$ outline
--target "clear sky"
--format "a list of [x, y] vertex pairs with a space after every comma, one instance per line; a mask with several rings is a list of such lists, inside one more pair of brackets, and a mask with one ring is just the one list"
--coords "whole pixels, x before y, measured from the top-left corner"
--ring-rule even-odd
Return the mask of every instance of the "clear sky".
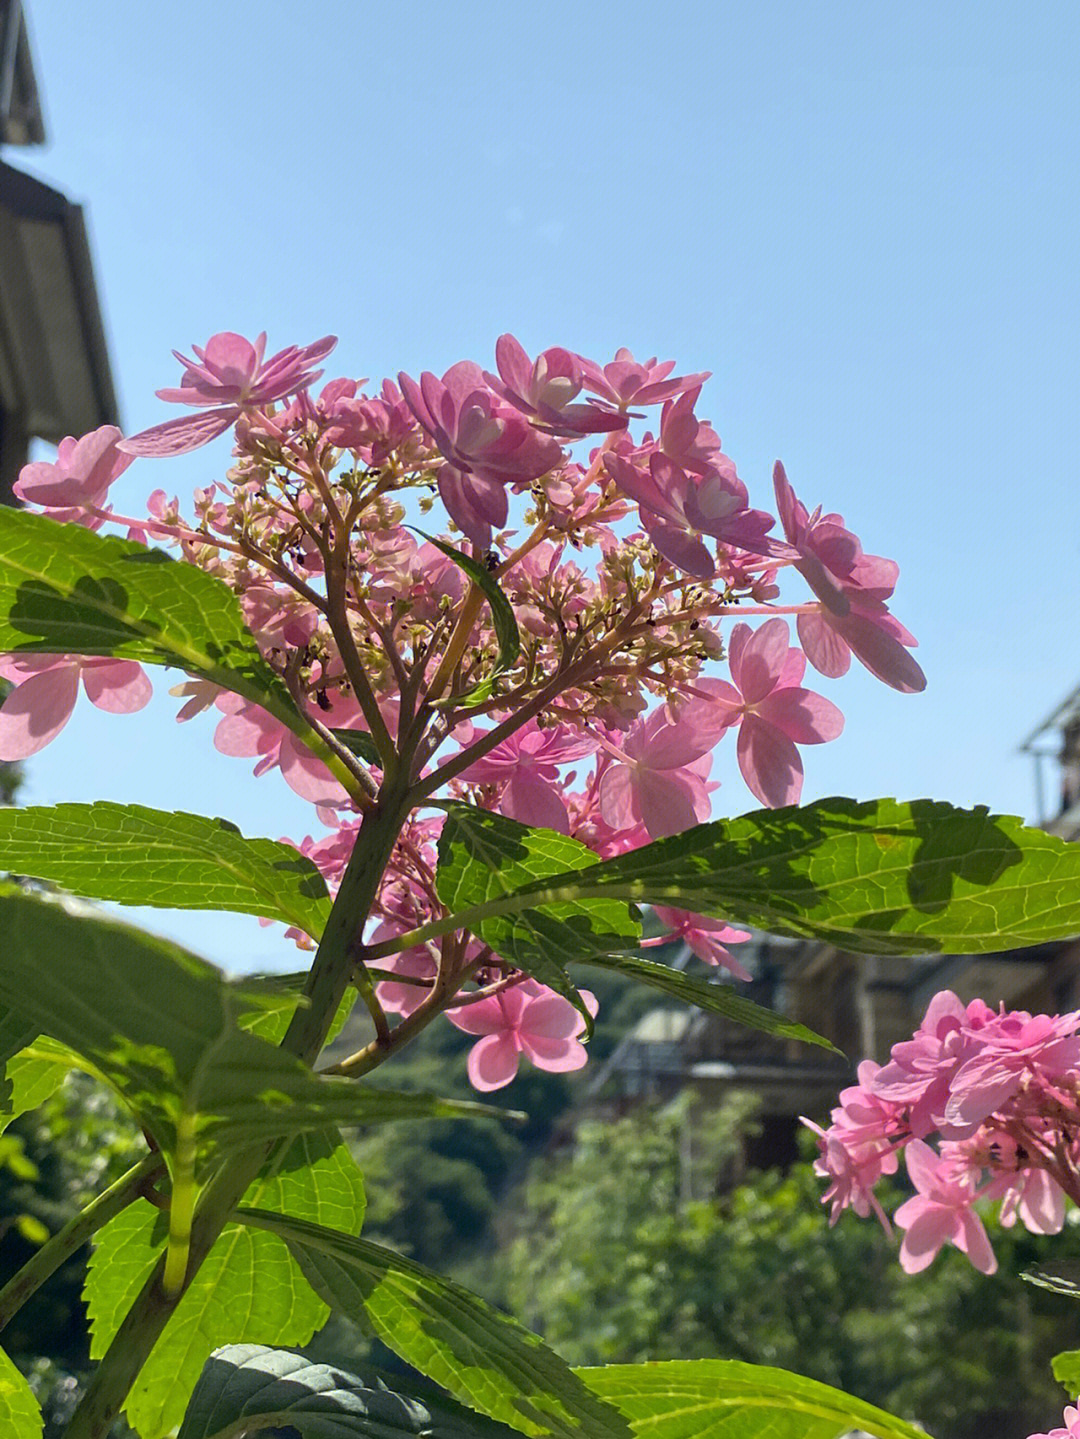
[[[4, 156], [85, 202], [124, 419], [130, 431], [176, 414], [152, 395], [179, 375], [170, 353], [223, 329], [269, 333], [271, 349], [338, 333], [329, 373], [374, 377], [491, 358], [497, 334], [511, 329], [531, 352], [556, 343], [606, 361], [619, 345], [714, 373], [702, 402], [757, 502], [769, 505], [772, 460], [782, 458], [802, 499], [842, 513], [868, 549], [900, 561], [895, 611], [917, 635], [929, 685], [924, 696], [900, 696], [859, 672], [820, 686], [849, 717], [841, 740], [806, 753], [806, 799], [830, 794], [928, 796], [1031, 815], [1034, 802], [1030, 764], [1015, 747], [1080, 679], [1080, 497], [1077, 490], [1080, 10], [1073, 4], [664, 3], [447, 4], [189, 0], [181, 8], [121, 0], [98, 6], [27, 0], [50, 144]], [[84, 701], [63, 736], [27, 766], [26, 802], [109, 798], [227, 815], [252, 834], [303, 836], [315, 818], [275, 775], [254, 782], [247, 763], [215, 754], [207, 722], [175, 726], [166, 673], [157, 670], [153, 709], [131, 719], [102, 716]], [[294, 964], [291, 946], [242, 918], [156, 915], [150, 923], [229, 967]], [[114, 491], [118, 505], [137, 506], [158, 485], [184, 495], [223, 472], [228, 443], [178, 460], [137, 462]], [[717, 813], [754, 807], [722, 748]]]

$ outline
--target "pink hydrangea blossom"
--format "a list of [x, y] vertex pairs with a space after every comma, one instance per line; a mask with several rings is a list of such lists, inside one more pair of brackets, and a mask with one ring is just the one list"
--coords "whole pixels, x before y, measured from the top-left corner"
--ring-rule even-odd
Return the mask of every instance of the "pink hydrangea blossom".
[[1046, 1433], [1032, 1434], [1028, 1439], [1080, 1439], [1080, 1408], [1070, 1405], [1065, 1407], [1063, 1415], [1064, 1427], [1057, 1427]]
[[997, 1263], [984, 1226], [972, 1207], [977, 1195], [971, 1186], [955, 1178], [948, 1167], [923, 1140], [915, 1139], [908, 1144], [904, 1154], [909, 1175], [918, 1192], [897, 1209], [893, 1219], [898, 1227], [906, 1231], [900, 1253], [900, 1262], [906, 1273], [914, 1274], [928, 1267], [944, 1245], [949, 1242], [965, 1253], [976, 1268], [988, 1275], [996, 1271]]
[[85, 506], [99, 507], [104, 503], [109, 487], [132, 463], [132, 457], [119, 451], [117, 446], [123, 435], [116, 426], [105, 425], [77, 439], [69, 436], [61, 441], [54, 462], [33, 462], [22, 467], [13, 488], [15, 495], [23, 501], [45, 507], [58, 519], [66, 519]]
[[747, 489], [737, 477], [734, 465], [722, 454], [703, 475], [682, 469], [659, 449], [649, 453], [647, 471], [615, 451], [603, 455], [604, 467], [619, 489], [638, 503], [642, 524], [658, 552], [696, 579], [709, 580], [716, 575], [716, 561], [701, 537], [705, 534], [746, 549], [760, 545], [773, 521], [764, 511], [749, 510]]
[[710, 752], [726, 722], [707, 701], [686, 704], [674, 719], [667, 707], [659, 707], [643, 720], [636, 721], [616, 746], [609, 739], [602, 742], [615, 761], [605, 767], [599, 786], [599, 810], [604, 821], [614, 829], [630, 829], [642, 824], [653, 839], [676, 833], [708, 818], [710, 808], [706, 780], [711, 764]]
[[158, 457], [184, 454], [209, 442], [227, 429], [245, 412], [273, 403], [316, 381], [322, 372], [311, 368], [333, 350], [337, 339], [332, 335], [302, 347], [290, 346], [264, 361], [266, 334], [262, 332], [253, 343], [230, 331], [213, 335], [204, 348], [193, 346], [195, 360], [173, 351], [184, 370], [179, 388], [158, 390], [159, 399], [202, 409], [202, 414], [170, 420], [120, 441], [119, 447], [125, 454]]
[[16, 686], [0, 707], [0, 761], [22, 760], [40, 751], [58, 735], [72, 715], [81, 684], [91, 702], [100, 709], [117, 714], [132, 713], [142, 709], [151, 699], [151, 683], [139, 663], [107, 657], [16, 655], [0, 657], [0, 675]]
[[737, 758], [745, 782], [755, 796], [769, 808], [799, 802], [804, 770], [796, 745], [824, 743], [837, 737], [843, 729], [843, 714], [829, 700], [800, 686], [807, 664], [801, 651], [789, 646], [787, 621], [775, 617], [754, 630], [742, 623], [735, 625], [729, 638], [728, 658], [732, 681], [704, 680], [696, 686], [729, 716], [729, 724], [739, 726]]
[[558, 464], [564, 454], [556, 439], [533, 428], [518, 410], [503, 402], [487, 384], [479, 367], [465, 360], [452, 366], [440, 380], [430, 372], [423, 373], [419, 384], [403, 372], [398, 379], [406, 402], [435, 444], [445, 463], [439, 467], [437, 478], [441, 498], [452, 519], [474, 543], [484, 547], [490, 542], [491, 528], [504, 526], [508, 512], [507, 484], [535, 480]]
[[1002, 1011], [980, 1023], [977, 1032], [967, 1031], [969, 1052], [949, 1078], [949, 1095], [943, 1115], [946, 1132], [955, 1137], [969, 1133], [1016, 1094], [1026, 1077], [1035, 1072], [1054, 1077], [1080, 1069], [1080, 1011], [1058, 1016]]
[[799, 637], [811, 665], [831, 678], [847, 673], [852, 653], [878, 678], [905, 694], [925, 689], [925, 674], [907, 650], [918, 642], [889, 611], [885, 603], [894, 590], [899, 571], [895, 562], [865, 553], [859, 541], [837, 514], [822, 514], [819, 506], [811, 515], [793, 491], [782, 463], [775, 463], [774, 484], [777, 507], [793, 562], [820, 602], [818, 610], [798, 617]]
[[589, 434], [624, 429], [628, 422], [626, 415], [590, 403], [572, 404], [582, 389], [584, 377], [581, 361], [569, 351], [558, 347], [542, 351], [533, 362], [513, 335], [503, 334], [496, 343], [496, 362], [498, 377], [485, 373], [484, 379], [494, 391], [539, 426], [560, 437], [574, 438]]
[[673, 938], [682, 939], [699, 959], [708, 964], [725, 968], [737, 979], [746, 981], [752, 978], [751, 974], [728, 949], [727, 945], [745, 942], [752, 937], [750, 933], [728, 926], [725, 922], [678, 909], [657, 905], [652, 907], [657, 917], [666, 926], [668, 933], [655, 939], [643, 941], [643, 947], [669, 942]]
[[[522, 1054], [537, 1068], [553, 1072], [565, 1072], [580, 1069], [586, 1062], [587, 1052], [579, 1037], [585, 1032], [585, 1019], [569, 1001], [531, 978], [485, 998], [450, 1009], [447, 1014], [452, 1023], [466, 1034], [483, 1036], [470, 1052], [467, 1064], [468, 1077], [475, 1089], [486, 1092], [507, 1086], [516, 1076]], [[590, 1014], [597, 1013], [597, 1000], [588, 990], [579, 993]]]
[[[562, 724], [542, 730], [535, 720], [531, 720], [472, 764], [462, 775], [463, 780], [480, 784], [497, 783], [505, 786], [499, 800], [500, 812], [521, 822], [569, 833], [569, 814], [559, 786], [559, 767], [595, 752], [598, 741], [586, 732]], [[485, 732], [477, 730], [469, 738], [470, 745]]]
[[627, 409], [635, 405], [657, 404], [674, 397], [683, 391], [699, 386], [710, 377], [708, 372], [684, 376], [672, 376], [675, 361], [658, 363], [655, 357], [642, 363], [636, 362], [630, 350], [624, 347], [618, 350], [613, 361], [603, 366], [579, 356], [584, 386], [618, 409]]

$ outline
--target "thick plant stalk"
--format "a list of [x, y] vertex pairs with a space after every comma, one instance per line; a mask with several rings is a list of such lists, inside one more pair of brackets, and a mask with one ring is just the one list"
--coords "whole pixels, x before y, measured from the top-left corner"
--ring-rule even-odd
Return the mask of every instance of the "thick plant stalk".
[[92, 1235], [143, 1194], [147, 1186], [155, 1181], [166, 1169], [160, 1153], [150, 1153], [100, 1194], [43, 1245], [0, 1291], [0, 1330], [2, 1330], [24, 1303], [74, 1254], [87, 1242]]
[[[105, 1439], [129, 1392], [179, 1302], [239, 1202], [260, 1171], [272, 1147], [265, 1144], [232, 1157], [206, 1189], [197, 1208], [191, 1230], [186, 1272], [167, 1293], [163, 1284], [166, 1256], [160, 1259], [124, 1319], [65, 1432], [65, 1439]], [[318, 1055], [333, 1017], [349, 983], [355, 958], [354, 948], [372, 904], [388, 860], [410, 805], [405, 788], [384, 788], [375, 807], [366, 813], [305, 987], [310, 1005], [297, 1008], [281, 1046], [311, 1065]]]

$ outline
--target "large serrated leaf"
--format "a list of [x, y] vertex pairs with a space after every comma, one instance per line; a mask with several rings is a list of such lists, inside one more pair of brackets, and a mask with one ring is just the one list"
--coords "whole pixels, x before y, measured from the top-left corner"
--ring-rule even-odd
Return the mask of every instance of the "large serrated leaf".
[[56, 883], [66, 890], [85, 897], [141, 906], [234, 911], [279, 920], [318, 938], [331, 908], [324, 878], [309, 859], [287, 844], [274, 840], [245, 838], [230, 821], [180, 812], [157, 811], [143, 806], [103, 802], [0, 810], [0, 869]]
[[551, 1435], [571, 1439], [628, 1439], [628, 1426], [616, 1411], [600, 1401], [540, 1339], [466, 1289], [378, 1245], [289, 1218], [243, 1208], [237, 1216], [245, 1222], [284, 1237], [309, 1283], [337, 1310], [367, 1321], [381, 1340], [407, 1362], [473, 1408], [528, 1435]]
[[[269, 1233], [230, 1223], [219, 1237], [156, 1343], [126, 1404], [127, 1417], [143, 1439], [161, 1439], [179, 1423], [209, 1353], [224, 1343], [243, 1340], [266, 1344], [303, 1345], [322, 1326], [330, 1310], [305, 1282], [283, 1241]], [[363, 1219], [364, 1197], [361, 1175], [344, 1144], [336, 1136], [300, 1136], [251, 1187], [246, 1198], [271, 1210], [357, 1232]], [[85, 1296], [92, 1329], [91, 1357], [101, 1358], [161, 1254], [166, 1239], [165, 1215], [142, 1200], [111, 1221], [99, 1234], [89, 1268]]]
[[[0, 889], [0, 1003], [8, 1004], [32, 1026], [74, 1051], [119, 1092], [168, 1156], [175, 1154], [179, 1128], [196, 1138], [201, 1165], [218, 1149], [335, 1124], [369, 1124], [395, 1119], [497, 1113], [477, 1105], [365, 1087], [351, 1081], [316, 1075], [302, 1062], [240, 1027], [244, 1012], [260, 1008], [260, 996], [229, 983], [215, 967], [166, 941], [122, 924], [102, 919], [78, 903]], [[7, 1065], [14, 1083], [18, 1057]]]
[[580, 872], [601, 862], [584, 844], [551, 830], [528, 827], [496, 813], [457, 803], [447, 805], [447, 817], [440, 834], [437, 885], [440, 898], [450, 912], [495, 907], [495, 912], [469, 925], [495, 952], [548, 985], [566, 990], [565, 965], [591, 955], [631, 949], [640, 941], [641, 924], [625, 902], [615, 899], [570, 900], [532, 909], [522, 906], [500, 912], [499, 902], [529, 886], [570, 871]]
[[233, 592], [222, 582], [189, 562], [172, 559], [162, 551], [6, 506], [0, 514], [0, 651], [113, 656], [179, 667], [236, 692], [266, 708], [301, 735], [307, 731], [282, 681], [262, 657]]
[[841, 1053], [827, 1040], [807, 1028], [745, 998], [726, 982], [703, 982], [671, 968], [636, 956], [621, 955], [617, 956], [595, 956], [588, 960], [589, 964], [615, 971], [653, 987], [675, 998], [710, 1012], [720, 1014], [739, 1024], [776, 1036], [813, 1044]]
[[[445, 922], [479, 932], [494, 919], [547, 913], [563, 905], [607, 899], [664, 904], [748, 924], [772, 933], [819, 939], [846, 950], [878, 954], [977, 953], [1031, 945], [1080, 934], [1080, 847], [981, 808], [966, 812], [943, 802], [828, 799], [804, 806], [765, 811], [703, 825], [604, 862], [524, 881], [513, 891], [476, 899], [470, 882], [453, 886], [465, 903]], [[511, 859], [527, 862], [532, 831], [522, 830]], [[459, 836], [466, 822], [459, 819], [451, 834]]]
[[313, 1363], [301, 1355], [256, 1344], [225, 1346], [210, 1358], [195, 1390], [178, 1439], [235, 1439], [266, 1427], [289, 1426], [306, 1439], [402, 1439], [510, 1439], [514, 1432], [439, 1395], [424, 1394], [422, 1398], [401, 1394], [378, 1375], [355, 1375], [330, 1365]]
[[857, 1429], [878, 1439], [927, 1439], [926, 1431], [829, 1386], [780, 1369], [734, 1361], [702, 1360], [586, 1368], [574, 1371], [595, 1391], [626, 1414], [634, 1433], [652, 1439], [837, 1439]]
[[43, 1420], [39, 1406], [26, 1380], [5, 1352], [0, 1349], [0, 1433], [7, 1439], [40, 1439], [43, 1429]]

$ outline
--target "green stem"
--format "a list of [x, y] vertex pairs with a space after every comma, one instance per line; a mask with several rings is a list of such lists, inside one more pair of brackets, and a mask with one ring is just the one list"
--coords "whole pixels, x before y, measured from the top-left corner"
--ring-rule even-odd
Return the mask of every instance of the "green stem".
[[85, 1208], [45, 1243], [0, 1291], [0, 1331], [4, 1328], [24, 1303], [74, 1254], [102, 1227], [140, 1196], [166, 1168], [160, 1153], [150, 1153], [89, 1203]]
[[281, 1047], [312, 1065], [324, 1045], [329, 1026], [350, 982], [355, 961], [355, 948], [371, 909], [392, 850], [408, 812], [409, 804], [405, 787], [384, 785], [373, 808], [364, 814], [357, 838], [303, 992], [311, 1003], [296, 1009]]
[[163, 1253], [121, 1324], [64, 1433], [64, 1439], [105, 1439], [139, 1374], [177, 1306], [233, 1212], [266, 1161], [270, 1146], [264, 1144], [236, 1155], [205, 1189], [192, 1229], [187, 1272], [179, 1291], [168, 1296], [162, 1284], [167, 1256]]
[[[121, 1324], [65, 1432], [65, 1439], [104, 1439], [176, 1307], [242, 1197], [260, 1171], [272, 1147], [265, 1144], [233, 1156], [203, 1192], [192, 1226], [187, 1268], [177, 1293], [167, 1294], [162, 1284], [166, 1256], [161, 1257]], [[304, 989], [311, 1003], [296, 1010], [281, 1046], [311, 1065], [323, 1046], [327, 1032], [351, 978], [355, 946], [371, 908], [395, 842], [411, 805], [404, 785], [384, 785], [374, 806], [364, 814], [356, 842]]]

